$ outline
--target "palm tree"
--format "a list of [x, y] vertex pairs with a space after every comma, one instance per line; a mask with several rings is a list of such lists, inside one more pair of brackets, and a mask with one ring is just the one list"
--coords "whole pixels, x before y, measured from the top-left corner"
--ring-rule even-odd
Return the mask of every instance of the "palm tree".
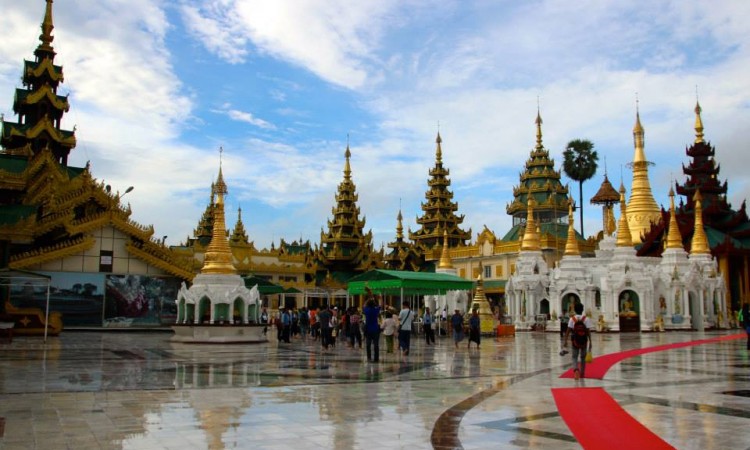
[[594, 149], [594, 145], [590, 140], [575, 139], [568, 143], [564, 152], [563, 170], [567, 177], [579, 183], [579, 196], [580, 222], [581, 235], [584, 236], [582, 188], [583, 182], [592, 178], [596, 172], [597, 168], [598, 155]]

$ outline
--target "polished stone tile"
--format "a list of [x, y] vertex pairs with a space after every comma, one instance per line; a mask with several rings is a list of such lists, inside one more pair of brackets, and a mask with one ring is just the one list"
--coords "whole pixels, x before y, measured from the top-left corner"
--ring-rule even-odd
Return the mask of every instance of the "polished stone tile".
[[[172, 344], [166, 332], [66, 332], [44, 345], [39, 338], [19, 337], [10, 344], [0, 344], [0, 418], [6, 419], [0, 449], [77, 449], [276, 449], [465, 448], [554, 448], [558, 450], [581, 448], [555, 408], [550, 388], [576, 385], [573, 380], [558, 378], [570, 365], [569, 357], [559, 357], [560, 339], [555, 333], [519, 333], [515, 338], [483, 339], [480, 350], [455, 349], [450, 340], [442, 337], [434, 348], [415, 338], [409, 357], [381, 352], [380, 363], [367, 363], [365, 351], [340, 345], [324, 353], [316, 340], [296, 340], [289, 344], [234, 345], [222, 346]], [[750, 363], [743, 339], [642, 355], [615, 365], [603, 380], [583, 380], [577, 385], [604, 388], [634, 417], [676, 448], [747, 448], [750, 441]], [[671, 333], [594, 335], [594, 355], [728, 334], [675, 332]]]

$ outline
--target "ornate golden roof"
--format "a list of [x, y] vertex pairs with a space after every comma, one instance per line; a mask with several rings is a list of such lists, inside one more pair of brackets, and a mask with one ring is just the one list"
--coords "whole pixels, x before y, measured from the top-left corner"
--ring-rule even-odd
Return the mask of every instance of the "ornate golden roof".
[[422, 216], [415, 219], [420, 228], [414, 232], [409, 231], [409, 238], [423, 255], [429, 259], [430, 251], [441, 246], [443, 238], [443, 231], [447, 231], [450, 248], [465, 245], [471, 238], [471, 230], [465, 231], [459, 228], [464, 219], [464, 215], [457, 215], [458, 205], [453, 199], [453, 192], [449, 189], [451, 182], [449, 176], [451, 171], [443, 166], [442, 155], [442, 139], [438, 131], [436, 139], [435, 164], [429, 171], [430, 178], [428, 182], [429, 189], [425, 194], [426, 202], [421, 204]]

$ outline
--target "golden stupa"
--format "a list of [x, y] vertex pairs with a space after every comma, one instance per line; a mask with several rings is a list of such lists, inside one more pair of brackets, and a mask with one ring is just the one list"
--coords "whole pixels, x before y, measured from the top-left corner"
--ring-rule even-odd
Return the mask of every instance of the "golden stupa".
[[636, 122], [633, 131], [635, 151], [632, 166], [633, 174], [630, 197], [627, 206], [627, 220], [633, 244], [639, 244], [641, 240], [641, 234], [649, 230], [652, 222], [658, 223], [661, 217], [660, 209], [655, 200], [652, 193], [648, 176], [648, 165], [654, 164], [646, 160], [644, 148], [644, 129], [641, 124], [638, 110], [636, 116]]

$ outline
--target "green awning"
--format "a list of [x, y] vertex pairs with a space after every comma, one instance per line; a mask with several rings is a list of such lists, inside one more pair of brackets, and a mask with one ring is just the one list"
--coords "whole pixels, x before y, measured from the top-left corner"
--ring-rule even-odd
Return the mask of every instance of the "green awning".
[[367, 288], [378, 294], [398, 294], [402, 293], [411, 295], [418, 294], [428, 295], [443, 294], [451, 290], [472, 290], [473, 282], [454, 275], [442, 273], [414, 272], [377, 269], [367, 272], [352, 278], [348, 282], [348, 292], [352, 295], [365, 294]]
[[285, 289], [281, 286], [260, 277], [254, 276], [246, 276], [248, 277], [243, 277], [246, 288], [252, 289], [253, 286], [258, 286], [258, 290], [260, 294], [265, 295], [283, 293]]

